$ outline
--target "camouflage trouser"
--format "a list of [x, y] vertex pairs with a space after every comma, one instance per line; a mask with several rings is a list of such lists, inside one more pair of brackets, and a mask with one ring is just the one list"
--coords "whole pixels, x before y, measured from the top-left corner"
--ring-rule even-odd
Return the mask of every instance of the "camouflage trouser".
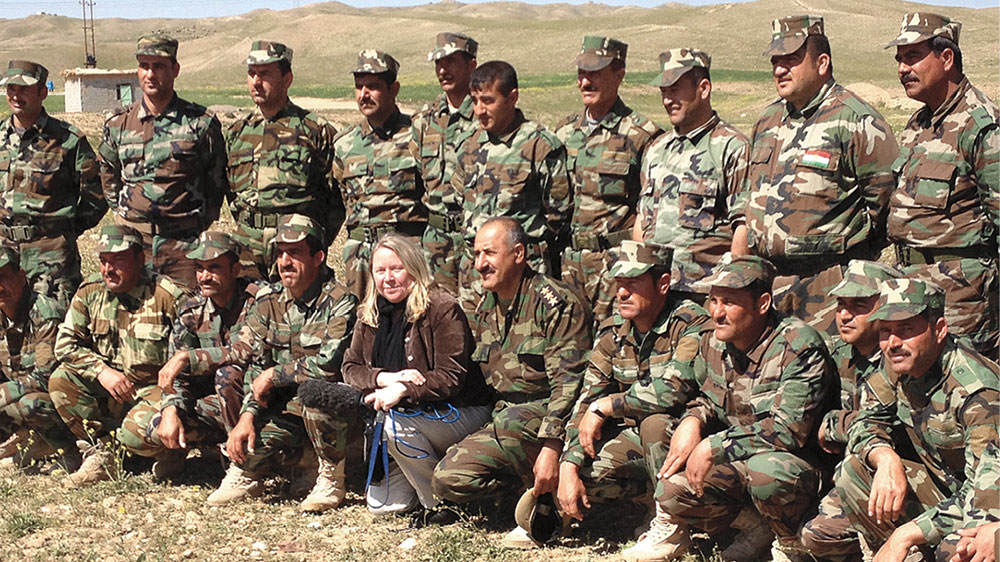
[[55, 370], [49, 381], [49, 393], [59, 415], [76, 438], [83, 441], [91, 442], [109, 435], [119, 427], [127, 412], [151, 393], [160, 390], [153, 384], [144, 385], [134, 382], [136, 392], [135, 399], [123, 403], [116, 401], [100, 383], [97, 379], [85, 379], [60, 367]]
[[220, 420], [227, 433], [233, 429], [239, 420], [243, 399], [247, 390], [245, 386], [245, 374], [242, 368], [231, 365], [219, 368], [216, 372], [214, 382]]
[[73, 444], [74, 439], [59, 416], [48, 392], [34, 380], [24, 383], [14, 380], [0, 384], [0, 435], [7, 436], [22, 428], [34, 430], [55, 449], [66, 448]]
[[832, 562], [860, 562], [862, 558], [862, 552], [857, 532], [851, 528], [851, 523], [844, 510], [842, 501], [835, 487], [820, 502], [817, 515], [805, 524], [801, 531], [801, 543], [814, 554]]
[[639, 436], [648, 477], [658, 496], [659, 493], [658, 484], [656, 476], [666, 459], [669, 450], [670, 440], [679, 421], [675, 416], [668, 414], [654, 414], [642, 419], [639, 428]]
[[258, 472], [271, 467], [289, 464], [293, 458], [300, 456], [303, 449], [308, 443], [308, 437], [303, 421], [302, 407], [296, 396], [283, 403], [279, 403], [271, 405], [254, 418], [254, 425], [256, 432], [254, 453], [248, 453], [246, 461], [238, 467], [246, 471]]
[[752, 455], [748, 460], [712, 466], [704, 480], [704, 494], [700, 498], [696, 496], [683, 471], [660, 483], [657, 492], [657, 500], [661, 507], [672, 516], [712, 535], [727, 530], [745, 504], [748, 495], [756, 509], [767, 521], [777, 537], [787, 540], [797, 539], [799, 526], [806, 515], [816, 504], [821, 483], [821, 473], [806, 461], [790, 453], [773, 451]]
[[[142, 456], [154, 457], [167, 450], [157, 434], [161, 420], [162, 394], [160, 387], [153, 387], [125, 416], [117, 432], [117, 439], [131, 453]], [[218, 413], [218, 400], [208, 402], [199, 399], [192, 408], [177, 408], [184, 427], [186, 443], [190, 446], [200, 443], [220, 442], [225, 436], [216, 420]]]
[[332, 463], [337, 463], [345, 458], [348, 445], [363, 434], [364, 426], [360, 418], [356, 415], [342, 416], [334, 416], [320, 409], [301, 407], [303, 420], [306, 433], [318, 457]]
[[272, 279], [271, 272], [274, 258], [271, 246], [271, 242], [276, 234], [276, 228], [257, 229], [239, 222], [233, 236], [242, 246], [240, 257], [242, 275], [257, 279], [268, 280]]
[[461, 234], [457, 232], [450, 232], [439, 229], [429, 224], [424, 232], [421, 242], [430, 267], [435, 286], [457, 297], [459, 292], [456, 248], [461, 248], [463, 243]]
[[651, 497], [651, 485], [652, 477], [649, 473], [637, 428], [616, 426], [606, 423], [602, 429], [602, 440], [595, 442], [596, 458], [588, 459], [580, 469], [579, 475], [586, 488], [588, 498], [593, 501], [605, 501], [621, 499], [639, 500], [645, 496]]
[[20, 265], [26, 274], [29, 284], [36, 293], [47, 295], [59, 301], [62, 306], [67, 307], [82, 280], [80, 256], [75, 235], [69, 233], [61, 236], [45, 237], [17, 244], [20, 255]]
[[996, 360], [1000, 343], [1000, 324], [998, 320], [1000, 282], [998, 278], [997, 259], [985, 257], [981, 259], [965, 259], [941, 262], [930, 265], [914, 265], [903, 269], [907, 275], [935, 283], [945, 290], [945, 316], [950, 334], [969, 337], [977, 350]]
[[868, 515], [868, 502], [875, 472], [858, 455], [848, 455], [839, 467], [836, 477], [836, 489], [841, 501], [842, 508], [850, 520], [853, 528], [863, 535], [874, 552], [878, 549], [898, 526], [913, 519], [945, 498], [946, 493], [938, 488], [923, 464], [903, 459], [908, 487], [901, 514], [895, 522], [884, 520], [880, 523], [872, 516]]
[[590, 306], [593, 311], [595, 327], [614, 313], [614, 308], [616, 289], [614, 278], [610, 276], [610, 266], [617, 258], [613, 250], [597, 251], [567, 248], [562, 254], [561, 271], [562, 280], [575, 290], [585, 304]]
[[115, 223], [135, 228], [142, 235], [147, 267], [159, 274], [169, 277], [175, 281], [190, 288], [198, 287], [195, 275], [196, 262], [187, 257], [200, 234], [199, 229], [181, 233], [173, 233], [169, 236], [153, 235], [149, 234], [148, 228], [142, 228], [143, 224], [123, 219], [120, 215], [115, 214]]
[[[474, 317], [477, 308], [484, 294], [481, 276], [475, 268], [474, 246], [472, 240], [466, 240], [459, 249], [458, 268], [458, 281], [459, 301], [463, 309], [470, 318]], [[529, 243], [527, 250], [527, 263], [534, 271], [539, 273], [550, 274], [552, 269], [548, 253], [548, 244], [544, 241], [536, 243]]]
[[837, 335], [835, 320], [836, 299], [830, 297], [830, 292], [843, 278], [843, 270], [841, 265], [833, 265], [812, 276], [783, 275], [779, 266], [778, 274], [773, 283], [773, 297], [775, 309], [805, 321], [822, 334]]
[[512, 490], [518, 490], [533, 486], [534, 480], [533, 467], [544, 441], [537, 436], [543, 416], [547, 414], [547, 401], [534, 401], [523, 404], [511, 405], [501, 401], [494, 409], [490, 423], [450, 447], [434, 471], [432, 487], [435, 496], [458, 503], [497, 497]]

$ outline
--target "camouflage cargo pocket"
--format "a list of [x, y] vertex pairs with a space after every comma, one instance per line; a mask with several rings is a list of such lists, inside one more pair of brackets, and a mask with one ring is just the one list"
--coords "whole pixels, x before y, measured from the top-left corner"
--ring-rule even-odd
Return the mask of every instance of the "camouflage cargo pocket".
[[924, 161], [917, 165], [914, 179], [905, 187], [913, 198], [915, 206], [939, 209], [945, 209], [948, 205], [948, 201], [952, 188], [956, 167], [954, 163], [935, 161]]
[[[166, 179], [195, 177], [200, 173], [199, 166], [199, 157], [196, 140], [183, 138], [170, 141], [170, 151], [162, 161], [161, 165], [157, 166], [154, 173], [157, 178], [166, 178]], [[151, 163], [147, 158], [147, 163]]]
[[600, 193], [605, 196], [620, 197], [626, 195], [626, 183], [630, 166], [631, 155], [626, 152], [604, 151], [597, 165], [596, 170], [600, 178]]
[[24, 187], [30, 191], [45, 195], [52, 194], [54, 185], [67, 185], [72, 183], [67, 173], [59, 174], [66, 151], [60, 147], [53, 147], [52, 151], [37, 154], [38, 158], [32, 160], [30, 165], [31, 181], [30, 185]]
[[715, 227], [715, 212], [719, 187], [718, 181], [705, 178], [700, 180], [688, 179], [682, 180], [678, 188], [679, 204], [679, 210], [678, 223], [683, 227], [705, 231], [712, 231]]

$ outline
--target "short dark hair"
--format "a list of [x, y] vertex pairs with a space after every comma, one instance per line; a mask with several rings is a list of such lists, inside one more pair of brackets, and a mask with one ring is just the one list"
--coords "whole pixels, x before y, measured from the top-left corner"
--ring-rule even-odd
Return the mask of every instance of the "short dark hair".
[[519, 243], [527, 249], [530, 240], [523, 227], [519, 221], [507, 216], [496, 216], [488, 219], [483, 225], [480, 230], [493, 225], [498, 225], [503, 227], [507, 234], [507, 241], [510, 249], [512, 249]]
[[321, 241], [311, 235], [307, 235], [305, 239], [311, 255], [315, 255], [318, 251], [324, 251], [326, 249]]
[[764, 293], [771, 293], [772, 288], [766, 285], [763, 281], [758, 279], [752, 282], [743, 289], [750, 293], [755, 303]]
[[957, 43], [946, 37], [938, 35], [929, 40], [929, 47], [937, 57], [946, 49], [951, 49], [954, 54], [954, 67], [959, 74], [963, 74], [963, 64], [961, 51]]
[[670, 269], [660, 265], [655, 265], [648, 270], [647, 269], [647, 274], [651, 275], [655, 284], [664, 274], [668, 274], [671, 272]]
[[708, 68], [702, 67], [693, 67], [685, 74], [690, 77], [696, 85], [703, 79], [707, 79], [711, 82], [710, 72]]
[[830, 59], [829, 67], [830, 75], [833, 75], [833, 65], [832, 52], [830, 46], [829, 39], [824, 35], [808, 35], [804, 47], [806, 48], [806, 52], [815, 58], [823, 54], [827, 55]]
[[626, 68], [626, 61], [622, 59], [616, 59], [618, 58], [612, 60], [609, 64], [610, 68], [616, 71]]
[[291, 70], [291, 62], [286, 59], [280, 59], [277, 63], [280, 72], [282, 76], [287, 75]]
[[518, 88], [517, 74], [513, 66], [506, 62], [497, 60], [498, 61], [490, 61], [478, 66], [472, 73], [470, 77], [470, 90], [479, 91], [495, 83], [497, 89], [502, 95], [507, 96], [514, 90]]

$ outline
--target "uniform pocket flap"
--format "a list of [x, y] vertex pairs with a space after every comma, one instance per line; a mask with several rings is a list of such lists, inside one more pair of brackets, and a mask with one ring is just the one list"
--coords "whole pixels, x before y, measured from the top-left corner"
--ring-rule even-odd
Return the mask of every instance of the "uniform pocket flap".
[[605, 151], [601, 156], [596, 169], [599, 174], [618, 175], [624, 176], [628, 174], [630, 165], [630, 154], [623, 152], [613, 152]]
[[916, 175], [918, 178], [938, 181], [949, 182], [952, 178], [957, 167], [954, 163], [935, 161], [923, 161], [917, 166]]
[[154, 324], [138, 323], [133, 330], [133, 335], [136, 339], [147, 340], [161, 340], [166, 338], [169, 329], [165, 326]]

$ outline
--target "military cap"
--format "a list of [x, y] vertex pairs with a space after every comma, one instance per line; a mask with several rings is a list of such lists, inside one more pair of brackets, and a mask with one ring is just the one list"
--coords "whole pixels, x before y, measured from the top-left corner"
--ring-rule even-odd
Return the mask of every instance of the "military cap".
[[262, 65], [277, 62], [284, 60], [291, 64], [292, 60], [293, 50], [285, 45], [281, 43], [264, 40], [254, 40], [251, 46], [250, 52], [246, 61], [247, 65]]
[[217, 231], [206, 231], [201, 234], [192, 251], [185, 255], [189, 259], [203, 261], [207, 261], [215, 259], [228, 253], [238, 258], [241, 251], [240, 245], [229, 235], [225, 233]]
[[888, 280], [879, 284], [880, 296], [878, 309], [869, 316], [869, 321], [876, 320], [901, 321], [917, 316], [927, 310], [943, 311], [945, 302], [945, 293], [939, 286], [930, 282], [906, 278]]
[[279, 221], [276, 230], [275, 242], [290, 243], [295, 243], [306, 239], [307, 236], [312, 236], [318, 241], [324, 240], [324, 229], [310, 217], [298, 214], [291, 214], [289, 215], [283, 215]]
[[887, 44], [885, 48], [900, 45], [907, 45], [919, 43], [937, 36], [945, 37], [958, 44], [962, 24], [947, 17], [927, 12], [915, 12], [905, 14], [901, 26], [900, 33], [894, 40]]
[[29, 86], [45, 82], [48, 76], [48, 70], [43, 66], [37, 63], [23, 60], [10, 60], [7, 71], [0, 81], [0, 86], [12, 85]]
[[552, 493], [547, 493], [536, 497], [532, 488], [528, 488], [522, 495], [515, 508], [515, 521], [522, 529], [526, 530], [531, 539], [540, 544], [548, 543], [555, 539], [562, 533], [562, 518], [557, 511]]
[[351, 71], [354, 74], [377, 74], [385, 72], [397, 73], [399, 68], [399, 64], [397, 60], [387, 53], [371, 49], [366, 49], [359, 52], [357, 67]]
[[811, 35], [824, 35], [824, 20], [822, 16], [800, 15], [777, 19], [772, 21], [772, 39], [768, 48], [763, 52], [763, 56], [786, 55], [795, 52], [804, 45], [807, 37]]
[[609, 37], [593, 36], [584, 36], [581, 50], [574, 61], [580, 70], [593, 71], [602, 69], [616, 59], [625, 61], [628, 47], [626, 43]]
[[437, 34], [436, 39], [436, 47], [428, 55], [428, 61], [436, 61], [457, 52], [464, 52], [474, 58], [477, 56], [478, 48], [478, 43], [472, 38], [465, 34], [452, 32], [442, 32]]
[[661, 266], [667, 270], [671, 269], [673, 250], [667, 246], [648, 242], [639, 242], [625, 239], [620, 245], [618, 258], [611, 268], [611, 277], [618, 277], [632, 278], [640, 276], [656, 266]]
[[768, 260], [758, 256], [747, 255], [732, 258], [727, 263], [724, 259], [711, 274], [696, 285], [702, 287], [707, 291], [714, 287], [720, 287], [738, 289], [743, 289], [755, 282], [760, 282], [767, 290], [771, 289], [776, 272], [775, 266]]
[[143, 248], [143, 243], [141, 235], [135, 228], [122, 225], [113, 224], [102, 227], [99, 233], [97, 245], [97, 251], [100, 253], [114, 253], [123, 251], [134, 248]]
[[902, 277], [902, 272], [895, 268], [875, 261], [859, 260], [851, 260], [848, 264], [842, 281], [831, 290], [831, 296], [836, 297], [868, 297], [880, 295], [879, 283], [891, 279], [896, 279]]
[[16, 267], [20, 267], [20, 256], [18, 250], [14, 246], [7, 244], [0, 244], [0, 268], [2, 268], [12, 264]]
[[710, 69], [711, 57], [706, 52], [688, 48], [678, 48], [659, 53], [659, 66], [661, 73], [650, 85], [658, 87], [670, 87], [682, 76], [692, 68], [699, 67]]
[[137, 41], [136, 56], [143, 55], [167, 57], [176, 59], [178, 47], [178, 41], [169, 35], [158, 33], [142, 35]]

